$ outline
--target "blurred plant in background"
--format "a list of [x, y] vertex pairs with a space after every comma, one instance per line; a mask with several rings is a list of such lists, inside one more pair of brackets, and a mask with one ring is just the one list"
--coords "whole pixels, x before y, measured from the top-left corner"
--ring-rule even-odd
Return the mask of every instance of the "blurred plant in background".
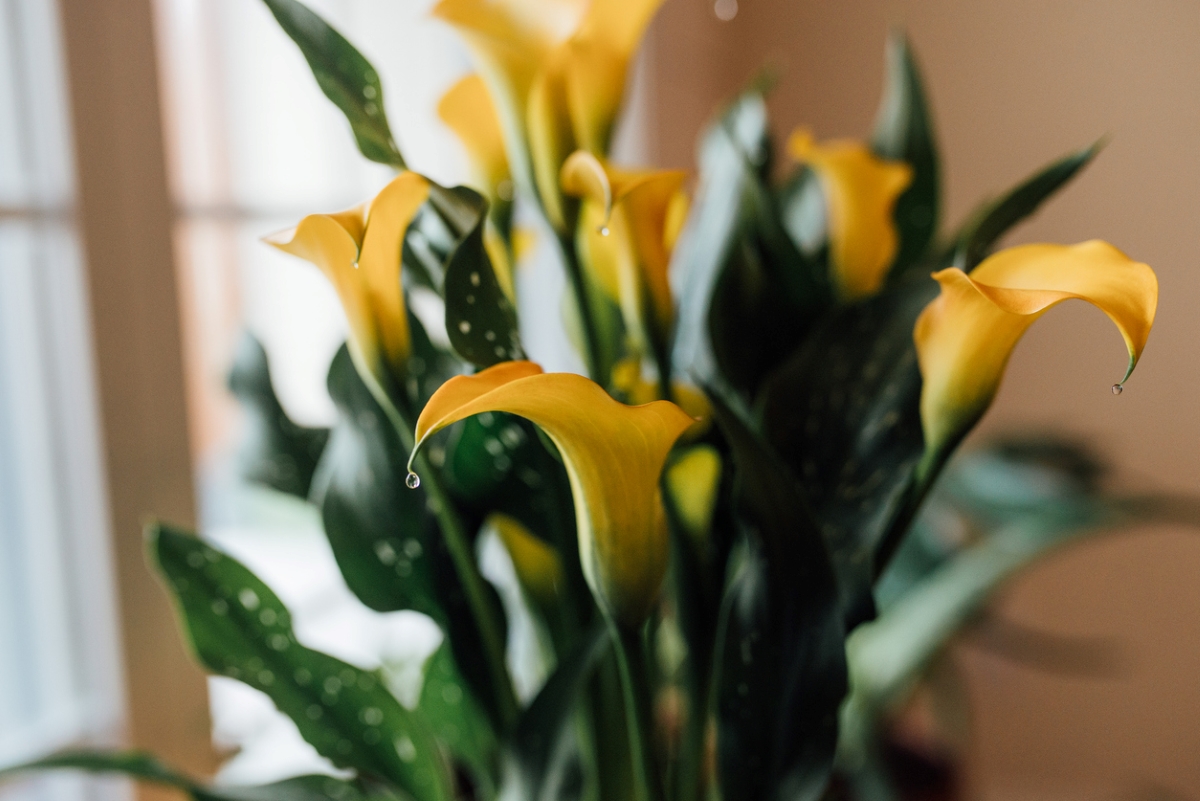
[[[67, 753], [38, 765], [124, 771], [207, 798], [747, 799], [888, 798], [905, 792], [904, 775], [889, 758], [889, 724], [936, 656], [1005, 578], [1061, 542], [1149, 515], [1191, 514], [1187, 505], [1103, 494], [1088, 454], [1049, 438], [974, 453], [929, 496], [951, 454], [992, 402], [1009, 355], [1026, 328], [1057, 302], [1082, 298], [1106, 312], [1126, 340], [1131, 374], [1153, 324], [1158, 292], [1154, 272], [1103, 242], [994, 249], [998, 239], [1091, 161], [1095, 146], [1063, 158], [977, 210], [960, 228], [939, 238], [940, 173], [934, 131], [915, 61], [903, 36], [889, 42], [886, 89], [870, 142], [820, 142], [804, 129], [788, 138], [789, 167], [777, 164], [760, 80], [731, 102], [702, 135], [694, 194], [682, 172], [618, 168], [607, 157], [632, 55], [661, 0], [442, 0], [433, 12], [461, 32], [480, 70], [449, 90], [438, 111], [472, 156], [473, 186], [446, 188], [409, 169], [388, 125], [380, 76], [351, 44], [296, 0], [264, 0], [348, 122], [363, 155], [398, 171], [376, 197], [349, 211], [311, 215], [267, 242], [316, 265], [337, 289], [351, 332], [327, 376], [340, 419], [330, 432], [292, 424], [275, 397], [263, 348], [248, 338], [230, 379], [248, 414], [242, 475], [315, 504], [346, 584], [369, 609], [424, 612], [445, 635], [409, 704], [386, 671], [362, 670], [299, 643], [288, 611], [268, 586], [209, 542], [164, 524], [150, 527], [149, 544], [200, 663], [266, 693], [314, 748], [344, 772], [249, 788], [202, 786], [142, 754]], [[515, 275], [536, 235], [553, 239], [569, 290], [560, 313], [588, 374], [546, 373], [524, 355]], [[482, 531], [494, 532], [509, 554], [549, 677], [527, 703], [517, 697], [509, 654], [509, 613], [480, 569], [477, 551]], [[514, 207], [538, 211], [546, 224], [533, 234], [514, 226]], [[413, 312], [416, 295], [434, 299], [438, 316]]]

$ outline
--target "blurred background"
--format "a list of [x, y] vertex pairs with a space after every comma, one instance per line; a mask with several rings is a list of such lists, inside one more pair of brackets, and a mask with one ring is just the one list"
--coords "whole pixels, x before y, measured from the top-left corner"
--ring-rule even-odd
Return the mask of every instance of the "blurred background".
[[[224, 378], [245, 326], [266, 345], [279, 398], [297, 422], [325, 426], [333, 415], [323, 376], [345, 328], [333, 292], [315, 270], [267, 249], [258, 239], [314, 211], [344, 208], [372, 195], [389, 174], [359, 157], [343, 122], [260, 0], [0, 0], [0, 765], [31, 758], [71, 744], [135, 744], [200, 773], [213, 770], [219, 753], [242, 749], [223, 775], [230, 780], [270, 778], [308, 769], [316, 758], [260, 697], [226, 680], [205, 681], [183, 652], [167, 601], [141, 559], [140, 525], [149, 514], [201, 528], [266, 578], [295, 612], [305, 641], [360, 664], [414, 660], [437, 640], [420, 619], [368, 613], [344, 589], [311, 511], [238, 488], [228, 468], [240, 420]], [[923, 68], [941, 142], [947, 219], [956, 224], [981, 197], [1000, 192], [1045, 163], [1107, 135], [1103, 155], [1010, 242], [1106, 239], [1156, 269], [1162, 287], [1157, 323], [1141, 366], [1120, 398], [1108, 390], [1125, 368], [1120, 336], [1096, 309], [1071, 303], [1037, 324], [1019, 345], [996, 403], [974, 441], [1003, 430], [1047, 430], [1081, 437], [1107, 458], [1121, 487], [1200, 491], [1197, 357], [1200, 229], [1200, 4], [1172, 1], [895, 0], [666, 0], [632, 77], [618, 153], [626, 163], [692, 168], [697, 133], [716, 109], [764, 66], [778, 72], [771, 108], [779, 138], [803, 123], [822, 138], [867, 136], [882, 84], [884, 41], [894, 26], [907, 30]], [[1186, 529], [1142, 528], [1061, 552], [1012, 582], [997, 606], [1006, 619], [1043, 633], [1113, 644], [1115, 668], [1099, 674], [1045, 671], [998, 655], [984, 637], [964, 637], [947, 661], [964, 679], [975, 713], [965, 765], [967, 795], [987, 799], [1200, 797], [1200, 539]], [[429, 0], [315, 0], [311, 2], [380, 69], [390, 120], [411, 166], [446, 184], [466, 178], [466, 159], [433, 110], [443, 91], [470, 68], [452, 31], [428, 17]], [[4, 787], [2, 799], [121, 799], [131, 794], [123, 782], [54, 777]], [[569, 366], [570, 356], [552, 342], [538, 356], [550, 366]]]

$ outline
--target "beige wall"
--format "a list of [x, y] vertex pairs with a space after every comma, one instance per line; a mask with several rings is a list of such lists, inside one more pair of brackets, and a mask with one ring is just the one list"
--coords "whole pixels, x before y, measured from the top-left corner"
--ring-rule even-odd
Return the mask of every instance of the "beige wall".
[[[1102, 314], [1082, 304], [1068, 304], [1037, 324], [1019, 347], [984, 431], [1030, 423], [1091, 436], [1118, 463], [1126, 482], [1200, 492], [1200, 423], [1194, 410], [1200, 391], [1200, 313], [1200, 61], [1200, 2], [1141, 0], [965, 2], [961, 0], [742, 1], [739, 15], [729, 24], [715, 19], [710, 0], [667, 0], [654, 33], [659, 163], [691, 167], [696, 131], [715, 106], [765, 62], [784, 68], [772, 102], [778, 135], [803, 122], [822, 138], [868, 134], [881, 84], [883, 42], [890, 26], [903, 24], [914, 41], [932, 96], [942, 148], [949, 219], [957, 222], [980, 197], [1002, 189], [1047, 161], [1109, 133], [1113, 140], [1097, 162], [1034, 221], [1017, 231], [1011, 242], [1107, 239], [1155, 268], [1162, 284], [1159, 317], [1142, 364], [1119, 399], [1108, 388], [1122, 375], [1125, 357], [1119, 335]], [[1118, 538], [1064, 554], [1015, 583], [1003, 604], [1009, 616], [1053, 631], [1115, 637], [1122, 645], [1124, 676], [1118, 680], [1052, 678], [967, 649], [966, 660], [979, 715], [972, 764], [975, 787], [988, 796], [1021, 794], [1112, 797], [1154, 784], [1194, 798], [1200, 792], [1200, 540], [1178, 530]]]

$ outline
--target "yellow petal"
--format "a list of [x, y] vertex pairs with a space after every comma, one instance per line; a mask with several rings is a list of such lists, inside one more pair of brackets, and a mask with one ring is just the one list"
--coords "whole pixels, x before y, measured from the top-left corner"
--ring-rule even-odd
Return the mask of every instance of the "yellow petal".
[[702, 444], [689, 448], [667, 468], [665, 483], [671, 495], [673, 506], [686, 533], [690, 536], [697, 547], [705, 547], [716, 503], [718, 486], [721, 474], [721, 457], [714, 447]]
[[1154, 272], [1103, 241], [1091, 241], [1073, 246], [1038, 244], [1010, 248], [985, 259], [969, 276], [954, 267], [934, 274], [942, 293], [925, 308], [915, 324], [914, 335], [922, 377], [921, 414], [927, 460], [951, 444], [984, 413], [996, 393], [1009, 356], [1025, 330], [1051, 307], [1067, 299], [1080, 298], [1102, 309], [1117, 326], [1127, 346], [1129, 358], [1125, 379], [1132, 372], [1147, 340], [1155, 316], [1158, 290]]
[[567, 45], [569, 51], [565, 71], [568, 102], [574, 135], [578, 147], [597, 154], [606, 154], [614, 121], [621, 104], [629, 62], [649, 23], [664, 0], [593, 0], [578, 30]]
[[428, 195], [428, 182], [417, 173], [405, 172], [391, 181], [371, 202], [344, 212], [305, 217], [296, 228], [268, 238], [267, 242], [284, 251], [309, 261], [318, 266], [335, 286], [349, 322], [351, 352], [363, 373], [381, 377], [385, 365], [401, 374], [410, 351], [409, 329], [400, 279], [402, 241], [409, 225]]
[[664, 401], [633, 407], [618, 403], [592, 381], [571, 373], [545, 373], [531, 362], [506, 362], [471, 376], [459, 376], [448, 381], [429, 399], [416, 424], [417, 449], [434, 432], [459, 420], [487, 411], [503, 411], [525, 417], [540, 426], [561, 452], [575, 502], [582, 565], [587, 579], [600, 604], [619, 624], [633, 628], [644, 620], [661, 590], [669, 550], [658, 482], [666, 457], [676, 439], [693, 421], [675, 405]]
[[486, 521], [494, 528], [509, 553], [519, 582], [532, 601], [543, 610], [551, 610], [556, 607], [563, 581], [563, 573], [561, 561], [555, 549], [532, 534], [518, 521], [504, 514], [494, 513]]
[[605, 210], [610, 218], [597, 227], [592, 219], [585, 220], [585, 236], [592, 236], [592, 230], [621, 233], [618, 229], [626, 226], [641, 280], [623, 293], [621, 307], [634, 310], [635, 319], [630, 324], [636, 323], [642, 306], [640, 296], [643, 289], [650, 297], [659, 332], [668, 330], [673, 316], [673, 305], [668, 278], [670, 247], [674, 238], [668, 227], [679, 224], [671, 219], [671, 212], [687, 175], [681, 171], [632, 171], [619, 169], [603, 162], [591, 153], [580, 150], [572, 154], [563, 165], [561, 179], [563, 190], [568, 194], [585, 198], [597, 207]]
[[575, 147], [567, 109], [565, 87], [562, 71], [563, 53], [559, 51], [550, 56], [532, 84], [529, 94], [527, 126], [534, 184], [548, 220], [556, 231], [563, 233], [568, 225], [559, 183], [559, 172], [563, 162]]
[[568, 38], [579, 23], [583, 11], [582, 0], [442, 0], [433, 9], [432, 14], [456, 27], [466, 40], [498, 112], [511, 168], [515, 176], [527, 187], [532, 181], [526, 142], [527, 104], [535, 78], [551, 52]]
[[439, 116], [454, 132], [463, 144], [471, 161], [476, 187], [494, 202], [497, 197], [500, 183], [509, 179], [509, 170], [502, 133], [495, 109], [482, 78], [475, 73], [457, 82], [442, 98], [437, 107]]
[[488, 256], [491, 261], [498, 283], [510, 302], [516, 302], [512, 260], [509, 248], [500, 234], [492, 220], [485, 220], [484, 240], [484, 246]]
[[912, 169], [905, 163], [878, 159], [862, 142], [840, 141], [816, 144], [808, 131], [798, 130], [789, 139], [789, 149], [797, 160], [808, 165], [817, 174], [826, 198], [834, 285], [842, 299], [851, 300], [872, 294], [882, 285], [898, 249], [898, 236], [893, 217], [895, 202], [912, 180]]

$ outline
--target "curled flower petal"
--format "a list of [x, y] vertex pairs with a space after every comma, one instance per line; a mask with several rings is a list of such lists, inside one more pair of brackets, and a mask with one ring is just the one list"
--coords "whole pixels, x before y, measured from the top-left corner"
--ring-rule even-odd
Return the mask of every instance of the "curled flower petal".
[[660, 591], [667, 565], [668, 545], [659, 482], [667, 454], [680, 434], [692, 424], [692, 419], [675, 405], [664, 400], [632, 408], [616, 401], [590, 380], [570, 373], [544, 373], [533, 362], [505, 362], [470, 376], [458, 376], [446, 382], [429, 400], [417, 421], [414, 454], [433, 433], [466, 417], [488, 411], [502, 411], [525, 417], [540, 426], [560, 450], [575, 500], [581, 560], [585, 576], [602, 607], [621, 625], [633, 628], [644, 621]]
[[955, 267], [933, 274], [941, 286], [941, 293], [921, 312], [913, 331], [923, 383], [920, 408], [928, 461], [955, 443], [982, 415], [994, 397], [1011, 352], [1027, 328], [1054, 305], [1076, 297], [1100, 308], [1116, 324], [1127, 346], [1129, 358], [1125, 379], [1131, 374], [1141, 354], [1154, 321], [1158, 292], [1157, 279], [1149, 266], [1134, 261], [1107, 242], [1091, 241], [1073, 246], [1038, 244], [1010, 248], [985, 259], [969, 276]]
[[831, 276], [841, 298], [851, 300], [873, 294], [882, 284], [896, 254], [899, 240], [893, 216], [896, 201], [912, 180], [912, 169], [908, 164], [877, 158], [862, 142], [838, 141], [816, 144], [808, 131], [798, 129], [789, 140], [789, 150], [797, 160], [808, 165], [818, 176], [826, 199], [833, 275]]
[[509, 171], [502, 133], [496, 111], [482, 78], [476, 73], [465, 77], [452, 86], [440, 100], [437, 109], [439, 116], [454, 132], [466, 149], [479, 190], [495, 203], [501, 183], [509, 179]]
[[402, 243], [409, 224], [428, 196], [429, 184], [421, 175], [405, 171], [390, 182], [370, 203], [340, 213], [308, 215], [294, 229], [266, 238], [267, 242], [281, 250], [311, 262], [320, 268], [336, 288], [349, 322], [351, 352], [362, 373], [380, 378], [384, 369], [391, 368], [395, 374], [402, 374], [410, 352], [409, 330], [400, 277]]
[[564, 579], [561, 562], [556, 549], [539, 539], [514, 518], [500, 513], [490, 515], [487, 522], [493, 527], [509, 554], [519, 582], [532, 601], [544, 612], [554, 609], [558, 604]]

